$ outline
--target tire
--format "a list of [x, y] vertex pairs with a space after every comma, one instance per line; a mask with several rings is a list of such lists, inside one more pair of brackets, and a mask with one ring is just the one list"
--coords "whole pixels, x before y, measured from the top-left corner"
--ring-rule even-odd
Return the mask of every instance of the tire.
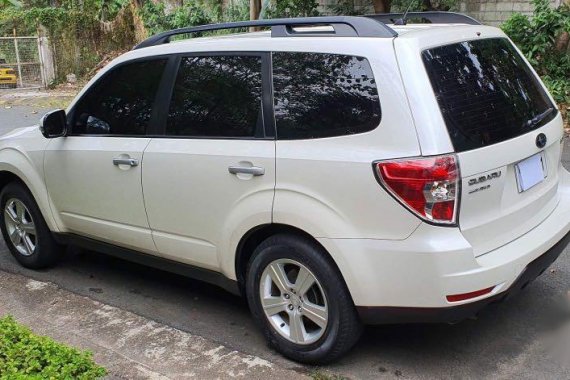
[[[348, 351], [358, 340], [362, 331], [362, 326], [355, 309], [352, 299], [339, 271], [322, 247], [307, 238], [285, 234], [279, 234], [268, 238], [256, 248], [249, 263], [246, 278], [246, 294], [250, 309], [256, 322], [260, 327], [269, 344], [286, 357], [299, 362], [310, 364], [322, 364], [333, 361]], [[288, 283], [284, 286], [276, 286], [274, 269], [285, 276]], [[314, 283], [308, 290], [297, 282], [299, 274], [304, 278], [310, 279], [306, 284]], [[268, 308], [268, 314], [263, 307], [271, 302], [280, 303], [274, 307]], [[298, 329], [299, 323], [291, 324], [297, 321], [302, 321], [303, 329]]]
[[[38, 269], [52, 266], [60, 259], [63, 249], [60, 245], [56, 243], [32, 195], [23, 185], [17, 182], [12, 182], [5, 186], [0, 195], [0, 228], [7, 246], [14, 257], [22, 266], [32, 269]], [[10, 238], [10, 234], [17, 235], [14, 239]], [[22, 214], [22, 204], [25, 209]], [[19, 244], [14, 243], [19, 240]]]

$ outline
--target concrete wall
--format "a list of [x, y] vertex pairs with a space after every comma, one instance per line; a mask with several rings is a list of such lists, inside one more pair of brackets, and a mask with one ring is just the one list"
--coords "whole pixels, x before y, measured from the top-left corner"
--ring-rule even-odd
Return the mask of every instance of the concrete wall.
[[[534, 8], [531, 0], [460, 0], [458, 7], [460, 12], [465, 13], [475, 18], [485, 24], [497, 26], [510, 17], [511, 14], [518, 12], [529, 15], [532, 14]], [[373, 13], [373, 9], [370, 5], [370, 1], [364, 0], [354, 0], [356, 7], [361, 9], [366, 13]], [[329, 5], [336, 2], [333, 0], [319, 0], [320, 5], [319, 10], [323, 13], [330, 14], [331, 12]], [[551, 0], [552, 6], [559, 6], [563, 0]]]
[[[485, 24], [497, 26], [510, 17], [513, 13], [517, 12], [530, 15], [533, 11], [534, 7], [531, 1], [527, 0], [511, 0], [507, 1], [487, 0], [462, 0], [459, 5], [459, 11], [467, 14], [477, 19]], [[560, 0], [553, 0], [551, 2], [553, 6], [560, 6]]]

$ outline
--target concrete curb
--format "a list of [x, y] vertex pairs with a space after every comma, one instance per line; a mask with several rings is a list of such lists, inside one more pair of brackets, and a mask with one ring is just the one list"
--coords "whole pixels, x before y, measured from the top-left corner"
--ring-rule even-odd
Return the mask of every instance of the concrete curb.
[[0, 315], [10, 314], [37, 333], [79, 348], [91, 350], [97, 363], [108, 369], [109, 378], [135, 379], [221, 379], [232, 378], [265, 379], [269, 377], [273, 380], [307, 378], [304, 374], [286, 369], [258, 357], [241, 353], [208, 340], [128, 312], [61, 289], [55, 284], [33, 280], [23, 276], [0, 271]]

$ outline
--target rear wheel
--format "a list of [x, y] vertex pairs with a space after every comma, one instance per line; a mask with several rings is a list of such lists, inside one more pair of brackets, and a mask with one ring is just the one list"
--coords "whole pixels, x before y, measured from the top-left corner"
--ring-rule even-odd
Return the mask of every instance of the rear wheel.
[[43, 268], [55, 264], [60, 257], [62, 249], [55, 241], [37, 205], [29, 191], [21, 184], [14, 182], [7, 185], [0, 194], [0, 208], [2, 212], [0, 219], [0, 228], [5, 241], [10, 251], [19, 263], [25, 267], [34, 269]]
[[248, 267], [246, 291], [251, 311], [260, 326], [268, 342], [280, 352], [291, 359], [306, 363], [322, 363], [329, 362], [339, 357], [351, 348], [359, 338], [361, 331], [361, 326], [349, 293], [338, 270], [321, 247], [309, 239], [290, 235], [277, 235], [267, 239], [256, 249]]

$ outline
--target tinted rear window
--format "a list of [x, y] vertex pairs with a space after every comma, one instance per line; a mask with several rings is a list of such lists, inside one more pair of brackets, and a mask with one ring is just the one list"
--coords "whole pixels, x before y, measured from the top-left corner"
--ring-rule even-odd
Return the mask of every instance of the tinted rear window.
[[556, 113], [555, 108], [525, 62], [507, 39], [485, 39], [458, 43], [426, 50], [421, 54], [455, 150], [459, 152], [478, 148], [497, 143], [526, 133], [543, 125], [554, 118]]
[[202, 57], [184, 57], [181, 62], [172, 97], [166, 130], [167, 135], [203, 137], [253, 137], [257, 126], [261, 121], [262, 76], [261, 71], [261, 56], [204, 56]]
[[279, 52], [273, 54], [273, 70], [275, 113], [278, 139], [297, 139], [320, 138], [355, 134], [373, 130], [379, 125], [381, 114], [378, 92], [370, 64], [365, 58], [345, 55], [318, 53], [297, 53]]

